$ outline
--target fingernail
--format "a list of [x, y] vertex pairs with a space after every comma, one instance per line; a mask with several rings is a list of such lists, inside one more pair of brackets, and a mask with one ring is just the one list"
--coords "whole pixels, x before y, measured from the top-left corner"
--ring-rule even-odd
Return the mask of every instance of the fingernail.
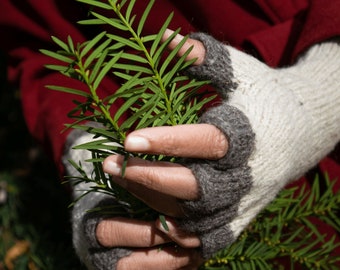
[[164, 32], [164, 36], [169, 37], [173, 32], [174, 34], [174, 31], [168, 28], [166, 28], [166, 30]]
[[103, 168], [105, 172], [111, 174], [111, 175], [115, 175], [120, 176], [121, 174], [121, 169], [120, 165], [119, 165], [115, 162], [111, 160], [105, 160], [104, 165], [103, 163]]
[[170, 220], [162, 215], [160, 215], [159, 218], [159, 224], [158, 229], [167, 234], [169, 234], [170, 231], [174, 229], [174, 223]]
[[137, 136], [128, 136], [126, 139], [124, 144], [126, 149], [129, 151], [144, 151], [149, 150], [150, 146], [150, 144], [148, 140], [146, 138]]
[[173, 35], [174, 31], [168, 28], [164, 31], [164, 33], [162, 37], [162, 42], [166, 41], [166, 39], [168, 39], [171, 35], [172, 33]]
[[[169, 38], [174, 32], [173, 30], [167, 28], [164, 32], [162, 40], [163, 42]], [[178, 33], [177, 33], [175, 37], [174, 36], [173, 41], [177, 41], [175, 42], [178, 43], [184, 38], [184, 36]]]
[[164, 215], [160, 215], [159, 218], [159, 220], [161, 225], [160, 229], [164, 232], [168, 233], [169, 231], [169, 226], [167, 221]]

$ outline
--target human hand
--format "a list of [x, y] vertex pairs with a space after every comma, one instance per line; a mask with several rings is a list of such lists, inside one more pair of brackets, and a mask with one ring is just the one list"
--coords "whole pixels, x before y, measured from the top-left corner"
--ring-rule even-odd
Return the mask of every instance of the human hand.
[[[128, 246], [134, 249], [129, 256], [118, 260], [117, 269], [159, 269], [160, 265], [165, 269], [196, 269], [203, 262], [196, 248], [200, 246], [200, 240], [194, 235], [185, 232], [178, 227], [173, 219], [167, 218], [169, 230], [165, 230], [159, 220], [155, 223], [142, 221], [112, 218], [114, 219], [103, 220], [98, 226], [96, 232], [99, 243], [106, 247]], [[103, 167], [104, 171], [113, 175], [113, 180], [158, 211], [172, 217], [184, 217], [178, 200], [194, 200], [198, 198], [199, 194], [197, 183], [191, 170], [181, 165], [168, 162], [153, 162], [135, 158], [129, 158], [126, 169], [124, 178], [121, 178], [121, 169], [124, 157], [116, 155], [108, 157], [104, 162]], [[162, 127], [142, 129], [132, 132], [126, 139], [124, 147], [127, 151], [157, 154], [163, 154], [172, 156], [215, 160], [224, 156], [228, 147], [227, 141], [224, 135], [214, 126], [205, 124], [187, 125], [171, 127]], [[170, 242], [174, 242], [179, 246], [170, 246], [163, 248], [159, 251], [159, 245]], [[136, 251], [135, 247], [144, 248]]]
[[[121, 245], [133, 248], [145, 248], [142, 250], [134, 251], [128, 256], [119, 260], [116, 269], [158, 269], [161, 264], [162, 268], [177, 269], [196, 269], [204, 261], [196, 249], [200, 244], [199, 238], [178, 228], [173, 219], [167, 218], [168, 231], [164, 230], [159, 220], [155, 223], [113, 218], [99, 223], [96, 232], [98, 242], [105, 247], [113, 248]], [[120, 178], [123, 156], [110, 156], [104, 163], [104, 170], [113, 175], [115, 181], [156, 210], [169, 216], [179, 217], [183, 215], [177, 200], [190, 200], [198, 198], [198, 185], [190, 169], [178, 164], [163, 162], [156, 163], [134, 158], [129, 159], [124, 179]], [[211, 159], [218, 159], [225, 155], [228, 145], [225, 136], [213, 125], [197, 125], [153, 128], [135, 131], [127, 137], [124, 148], [128, 151], [190, 158]], [[178, 53], [183, 54], [190, 46], [194, 46], [192, 51], [188, 56], [187, 60], [197, 58], [195, 64], [199, 65], [204, 59], [205, 50], [202, 43], [193, 39], [189, 39]], [[177, 246], [162, 248], [160, 253], [158, 245], [164, 244], [170, 241], [176, 242]], [[174, 42], [170, 43], [169, 49], [181, 40], [175, 38]], [[170, 35], [172, 31], [167, 31], [164, 38]], [[147, 186], [149, 181], [152, 181], [152, 187]]]
[[[183, 203], [178, 202], [199, 200], [201, 192], [195, 177], [190, 169], [182, 165], [165, 162], [152, 162], [129, 157], [124, 178], [121, 178], [121, 168], [124, 160], [124, 156], [111, 156], [105, 160], [103, 165], [104, 171], [114, 176], [112, 179], [156, 210], [169, 216], [176, 217], [181, 220], [183, 219]], [[225, 134], [213, 125], [199, 124], [173, 127], [161, 127], [139, 130], [131, 133], [127, 138], [124, 144], [126, 151], [153, 154], [158, 154], [185, 158], [187, 163], [198, 163], [192, 159], [197, 159], [199, 164], [203, 160], [215, 160], [223, 158], [226, 154], [228, 149], [228, 144]], [[115, 219], [101, 221], [96, 230], [98, 240], [103, 246], [114, 247], [123, 244], [133, 247], [149, 247], [154, 231], [153, 223], [139, 223], [140, 229], [134, 230], [140, 233], [138, 238], [133, 230], [132, 222], [136, 226], [136, 221], [125, 220], [123, 224]], [[197, 248], [202, 242], [194, 235], [187, 235], [172, 222], [169, 231], [165, 231], [158, 221], [156, 227], [167, 235], [168, 239], [161, 242], [153, 243], [154, 246], [170, 240], [185, 248]], [[148, 252], [134, 252], [129, 256], [118, 261], [117, 268], [128, 264], [131, 269], [146, 263], [149, 267], [154, 264], [156, 268], [161, 264], [168, 265], [159, 257], [148, 257], [149, 251], [157, 248], [147, 249]], [[185, 52], [190, 46], [195, 45], [188, 59], [197, 58], [195, 64], [199, 65], [203, 62], [205, 55], [205, 48], [201, 42], [193, 39], [189, 39], [180, 54]], [[180, 262], [183, 258], [183, 254], [178, 254], [171, 260]], [[179, 41], [175, 39], [169, 47], [175, 47]], [[145, 224], [148, 229], [148, 237], [142, 237], [145, 233]], [[196, 250], [193, 257], [198, 258]], [[192, 254], [184, 256], [190, 258]], [[165, 34], [170, 35], [171, 31]], [[124, 230], [119, 228], [124, 226]], [[119, 237], [116, 232], [120, 232]]]
[[[75, 204], [73, 210], [73, 238], [77, 252], [89, 269], [96, 268], [118, 267], [116, 269], [159, 269], [160, 264], [165, 270], [167, 265], [170, 269], [196, 269], [202, 263], [202, 259], [196, 248], [201, 244], [196, 236], [187, 233], [177, 227], [174, 220], [167, 216], [167, 222], [169, 230], [164, 233], [160, 221], [150, 222], [121, 218], [106, 218], [95, 213], [86, 213], [88, 209], [117, 203], [114, 199], [102, 194], [90, 193]], [[199, 125], [175, 127], [170, 131], [166, 129], [160, 129], [155, 133], [152, 129], [150, 139], [154, 134], [154, 143], [148, 151], [175, 156], [181, 156], [212, 159], [219, 158], [224, 155], [227, 149], [226, 138], [215, 126]], [[153, 208], [172, 216], [182, 216], [181, 210], [176, 202], [177, 198], [188, 199], [193, 199], [197, 197], [197, 184], [190, 170], [185, 167], [171, 163], [163, 163], [164, 167], [177, 171], [178, 176], [183, 180], [181, 189], [186, 191], [181, 194], [177, 194], [180, 181], [170, 182], [168, 186], [163, 186], [164, 190], [157, 191], [132, 184], [128, 189], [140, 197], [149, 197], [153, 201], [147, 201]], [[88, 135], [74, 133], [69, 139], [72, 145], [76, 145], [92, 140]], [[82, 160], [90, 158], [85, 151], [70, 151], [71, 156], [66, 155], [65, 159]], [[83, 183], [74, 190], [76, 198], [80, 195], [89, 188]], [[126, 177], [133, 177], [133, 173], [139, 173], [132, 170], [127, 170]], [[126, 141], [126, 149], [129, 150], [129, 145], [132, 141], [130, 135]], [[68, 166], [70, 175], [77, 175], [73, 168]], [[122, 156], [115, 156], [116, 162], [122, 163]], [[130, 159], [129, 165], [134, 161], [138, 164], [144, 160]], [[120, 177], [115, 177], [117, 182], [123, 181]], [[206, 131], [197, 136], [197, 132], [202, 132], [202, 128]], [[184, 132], [186, 136], [177, 136]], [[120, 172], [116, 170], [116, 175], [120, 176]], [[206, 147], [202, 144], [205, 139]], [[161, 143], [165, 139], [168, 143]], [[192, 145], [187, 146], [189, 140]], [[171, 140], [172, 136], [175, 141]], [[168, 245], [175, 242], [176, 244]]]
[[[152, 221], [153, 222], [117, 217], [113, 218], [109, 216], [104, 215], [100, 212], [93, 211], [88, 212], [88, 210], [100, 207], [112, 206], [114, 205], [119, 206], [119, 203], [111, 196], [101, 193], [91, 192], [75, 202], [72, 211], [73, 240], [76, 252], [88, 269], [159, 269], [160, 265], [165, 269], [196, 269], [202, 263], [202, 259], [196, 249], [199, 245], [199, 239], [191, 234], [185, 233], [176, 226], [174, 220], [168, 218], [167, 223], [170, 229], [166, 234], [162, 232], [160, 220]], [[70, 134], [69, 139], [70, 145], [66, 147], [68, 149], [64, 157], [66, 169], [69, 175], [77, 176], [77, 170], [66, 161], [70, 159], [82, 162], [82, 167], [87, 174], [91, 174], [92, 168], [89, 163], [83, 161], [90, 158], [90, 152], [83, 150], [73, 150], [72, 146], [81, 144], [92, 140], [92, 136], [83, 132], [76, 130]], [[74, 197], [79, 198], [90, 188], [91, 184], [82, 182], [73, 188]], [[194, 196], [197, 186], [195, 181], [191, 181], [192, 196]], [[162, 197], [155, 198], [155, 202], [162, 199]], [[128, 174], [134, 173], [134, 170], [129, 170]], [[219, 131], [212, 126], [213, 131]], [[158, 135], [163, 137], [161, 131]], [[192, 178], [192, 174], [187, 174]], [[118, 160], [121, 157], [116, 156]]]

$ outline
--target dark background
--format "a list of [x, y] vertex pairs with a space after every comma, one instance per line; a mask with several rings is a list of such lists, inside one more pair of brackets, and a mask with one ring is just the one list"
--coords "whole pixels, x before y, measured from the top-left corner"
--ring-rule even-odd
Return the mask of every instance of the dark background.
[[71, 229], [68, 206], [71, 201], [66, 187], [62, 185], [55, 168], [51, 161], [43, 152], [28, 132], [22, 114], [20, 102], [20, 91], [9, 86], [6, 81], [6, 58], [0, 51], [0, 270], [9, 269], [31, 270], [42, 269], [64, 269], [69, 270], [82, 268], [72, 248], [71, 235]]

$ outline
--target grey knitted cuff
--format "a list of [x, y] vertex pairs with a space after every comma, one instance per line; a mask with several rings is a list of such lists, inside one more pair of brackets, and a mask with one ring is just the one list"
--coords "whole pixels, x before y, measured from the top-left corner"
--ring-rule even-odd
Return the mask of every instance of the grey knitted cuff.
[[215, 253], [224, 248], [225, 248], [236, 240], [236, 238], [230, 228], [229, 225], [225, 225], [206, 233], [201, 235], [200, 240], [201, 238], [201, 252], [202, 256], [204, 259], [208, 259], [214, 255]]
[[212, 84], [220, 94], [223, 98], [227, 98], [227, 93], [236, 89], [237, 88], [237, 84], [234, 79], [229, 53], [224, 44], [216, 40], [212, 37], [206, 34], [202, 33], [194, 33], [189, 36], [192, 38], [201, 41], [205, 47], [206, 51], [204, 62], [200, 65], [196, 66], [192, 66], [187, 70], [190, 76], [200, 79], [205, 80], [210, 80]]
[[213, 167], [223, 170], [231, 168], [236, 168], [245, 165], [250, 156], [253, 151], [255, 143], [255, 135], [250, 124], [249, 120], [241, 111], [234, 107], [229, 105], [224, 102], [222, 105], [212, 108], [202, 115], [199, 121], [201, 123], [206, 123], [214, 125], [222, 131], [228, 140], [228, 151], [226, 156], [219, 160], [211, 162]]
[[[237, 216], [240, 200], [249, 192], [253, 182], [250, 167], [246, 164], [254, 148], [255, 137], [247, 117], [240, 111], [236, 108], [224, 103], [218, 107], [213, 108], [202, 116], [201, 122], [212, 124], [219, 128], [227, 136], [229, 143], [229, 147], [227, 155], [218, 161], [202, 160], [194, 160], [188, 159], [183, 161], [184, 165], [190, 168], [198, 182], [199, 188], [199, 199], [194, 201], [181, 201], [181, 206], [185, 214], [185, 218], [178, 220], [180, 226], [185, 230], [199, 235], [201, 240], [202, 246], [201, 248], [203, 257], [206, 258], [224, 246], [228, 245], [234, 240], [234, 236], [228, 224]], [[224, 244], [217, 244], [222, 241]]]
[[[215, 163], [215, 165], [223, 169], [237, 167], [245, 163], [253, 149], [255, 135], [252, 131], [248, 118], [239, 110], [224, 103], [220, 106], [213, 108], [201, 117], [200, 122], [205, 123], [210, 123], [218, 127], [226, 135], [229, 140], [228, 156]], [[206, 34], [202, 33], [192, 33], [191, 38], [201, 41], [205, 47], [206, 53], [203, 64], [197, 66], [193, 66], [188, 69], [188, 73], [195, 78], [207, 79], [212, 81], [212, 83], [217, 89], [223, 98], [227, 99], [227, 93], [236, 89], [238, 86], [234, 77], [232, 65], [229, 52], [225, 45]]]
[[[102, 193], [92, 193], [92, 196], [89, 194], [80, 199], [77, 203], [74, 209], [74, 216], [77, 217], [74, 221], [77, 225], [74, 229], [74, 234], [81, 234], [86, 243], [77, 243], [83, 245], [76, 248], [86, 250], [80, 253], [87, 258], [80, 258], [85, 262], [91, 264], [91, 269], [106, 270], [114, 270], [120, 258], [127, 256], [132, 252], [130, 249], [118, 247], [116, 248], [107, 248], [100, 245], [96, 238], [96, 227], [100, 221], [110, 216], [102, 213], [93, 211], [84, 212], [98, 207], [113, 206], [118, 206], [118, 202], [114, 198]], [[63, 161], [68, 174], [76, 176], [78, 173], [68, 160], [69, 159], [82, 162], [82, 167], [87, 174], [90, 175], [93, 169], [92, 164], [83, 161], [87, 158], [88, 151], [82, 150], [73, 150], [72, 148], [79, 138], [86, 136], [91, 137], [88, 133], [82, 130], [74, 129], [69, 135], [65, 147], [65, 153], [63, 157]], [[80, 186], [76, 186], [74, 192], [79, 194], [76, 196], [81, 196], [89, 187], [83, 182]], [[86, 123], [90, 127], [98, 127], [100, 124], [92, 122]], [[121, 211], [124, 211], [123, 206], [122, 207]], [[75, 191], [79, 189], [78, 193]]]
[[[98, 242], [96, 238], [96, 228], [99, 222], [106, 218], [102, 214], [94, 212], [88, 212], [84, 217], [83, 221], [85, 235], [90, 245], [89, 249], [89, 253], [91, 261], [95, 269], [102, 270], [112, 270], [116, 269], [117, 264], [120, 259], [127, 256], [131, 254], [132, 251], [129, 249], [120, 247], [112, 248], [108, 248], [101, 246]], [[107, 205], [111, 205], [116, 203], [116, 201], [112, 199], [108, 199], [100, 202], [96, 207], [102, 207]]]

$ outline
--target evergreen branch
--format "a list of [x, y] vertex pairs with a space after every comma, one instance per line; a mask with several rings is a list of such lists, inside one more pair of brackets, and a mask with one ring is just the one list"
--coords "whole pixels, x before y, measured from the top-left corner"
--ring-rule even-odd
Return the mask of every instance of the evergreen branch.
[[[204, 269], [214, 270], [219, 269], [234, 269], [235, 265], [240, 269], [278, 269], [280, 263], [277, 259], [282, 258], [290, 261], [292, 270], [296, 266], [301, 265], [309, 269], [336, 269], [340, 262], [340, 258], [331, 255], [332, 253], [340, 244], [336, 242], [334, 236], [329, 239], [324, 235], [320, 234], [313, 224], [310, 219], [316, 219], [320, 221], [327, 221], [326, 217], [333, 216], [339, 209], [338, 202], [340, 198], [340, 192], [334, 193], [333, 189], [335, 181], [330, 181], [326, 175], [326, 189], [324, 193], [320, 195], [319, 179], [317, 175], [310, 190], [303, 186], [298, 193], [296, 187], [283, 190], [279, 195], [250, 225], [247, 230], [243, 232], [237, 241], [228, 248], [217, 253], [216, 256], [206, 262]], [[337, 225], [332, 222], [326, 223], [332, 228], [337, 230]], [[335, 219], [339, 222], [339, 217]], [[237, 260], [237, 264], [232, 263]]]
[[[107, 24], [119, 31], [128, 32], [127, 37], [105, 32], [101, 32], [91, 40], [80, 44], [74, 44], [70, 36], [66, 43], [56, 38], [52, 39], [62, 49], [56, 52], [41, 50], [47, 55], [65, 63], [65, 68], [61, 65], [50, 65], [46, 67], [59, 71], [66, 76], [78, 79], [86, 85], [88, 92], [59, 86], [48, 86], [52, 89], [74, 94], [86, 98], [86, 102], [76, 101], [77, 106], [69, 113], [70, 117], [77, 119], [73, 124], [67, 126], [85, 131], [92, 134], [96, 138], [103, 138], [75, 147], [75, 149], [84, 149], [92, 152], [93, 158], [87, 161], [94, 164], [94, 179], [86, 178], [87, 182], [98, 183], [92, 189], [96, 191], [111, 192], [113, 196], [118, 197], [122, 194], [130, 204], [136, 204], [126, 193], [116, 186], [110, 190], [112, 183], [102, 172], [100, 161], [110, 154], [117, 153], [127, 154], [121, 146], [128, 131], [135, 127], [139, 128], [148, 126], [167, 125], [175, 125], [179, 123], [186, 123], [186, 119], [191, 123], [198, 120], [197, 112], [211, 99], [197, 101], [197, 90], [208, 82], [198, 82], [181, 75], [178, 81], [178, 73], [190, 65], [185, 59], [190, 51], [179, 58], [176, 64], [172, 65], [173, 60], [186, 39], [181, 42], [172, 53], [167, 54], [166, 47], [180, 30], [178, 29], [163, 44], [159, 43], [174, 14], [169, 15], [158, 34], [141, 37], [143, 28], [154, 1], [150, 1], [143, 13], [136, 32], [132, 26], [132, 22], [137, 18], [132, 14], [135, 1], [114, 1], [108, 0], [108, 4], [90, 0], [79, 0], [82, 2], [94, 7], [113, 11], [114, 17], [110, 18], [92, 10], [91, 14], [95, 18], [79, 22], [83, 24]], [[125, 81], [113, 94], [102, 99], [97, 94], [103, 79], [112, 73]], [[90, 120], [103, 124], [103, 131], [98, 128], [89, 128], [79, 123]], [[112, 117], [110, 113], [110, 108], [121, 99], [125, 100]], [[128, 3], [124, 15], [121, 8]], [[119, 124], [120, 120], [127, 115], [126, 120]], [[177, 87], [183, 94], [176, 94]], [[116, 136], [108, 136], [111, 131]], [[163, 64], [158, 66], [162, 58]], [[143, 158], [150, 158], [146, 154]], [[185, 90], [190, 94], [184, 94]], [[180, 117], [183, 113], [185, 118]], [[150, 43], [149, 47], [146, 43]]]

